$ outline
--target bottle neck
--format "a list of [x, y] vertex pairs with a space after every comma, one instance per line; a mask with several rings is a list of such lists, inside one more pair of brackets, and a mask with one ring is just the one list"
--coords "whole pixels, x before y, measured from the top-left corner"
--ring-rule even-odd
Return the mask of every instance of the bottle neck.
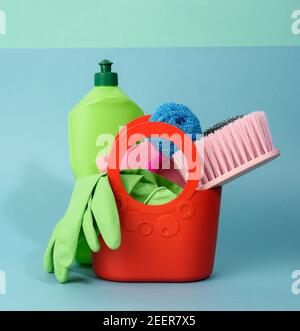
[[109, 86], [114, 87], [118, 86], [118, 77], [117, 73], [111, 72], [99, 72], [94, 75], [94, 86], [104, 86], [102, 87]]

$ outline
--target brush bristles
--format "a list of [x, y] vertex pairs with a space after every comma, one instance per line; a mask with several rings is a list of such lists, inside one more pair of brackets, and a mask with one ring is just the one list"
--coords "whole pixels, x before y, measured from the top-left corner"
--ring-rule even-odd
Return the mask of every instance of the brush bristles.
[[202, 179], [202, 184], [205, 184], [254, 159], [271, 151], [274, 150], [272, 139], [266, 116], [264, 112], [258, 111], [234, 120], [211, 132], [204, 137], [204, 175]]
[[232, 117], [222, 121], [205, 130], [203, 134], [204, 136], [208, 136], [208, 135], [213, 133], [218, 130], [219, 130], [229, 124], [243, 117], [243, 115], [239, 115]]

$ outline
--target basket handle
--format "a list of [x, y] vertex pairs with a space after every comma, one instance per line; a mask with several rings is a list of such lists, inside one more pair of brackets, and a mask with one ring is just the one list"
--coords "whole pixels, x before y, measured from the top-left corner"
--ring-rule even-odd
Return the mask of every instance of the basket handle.
[[[177, 205], [180, 200], [188, 200], [197, 188], [200, 180], [200, 157], [193, 141], [181, 130], [174, 126], [160, 122], [149, 122], [150, 115], [146, 115], [135, 120], [123, 127], [114, 140], [109, 157], [107, 173], [110, 181], [115, 192], [119, 194], [127, 196], [127, 198], [138, 205], [148, 209], [150, 208], [153, 210], [167, 205], [171, 208]], [[173, 200], [163, 205], [147, 206], [132, 198], [126, 191], [122, 183], [120, 176], [120, 164], [128, 148], [136, 142], [144, 138], [150, 138], [152, 135], [167, 135], [161, 137], [176, 144], [181, 140], [182, 151], [186, 158], [189, 166], [188, 178], [186, 182], [183, 190], [179, 196]], [[193, 169], [193, 162], [196, 165]]]

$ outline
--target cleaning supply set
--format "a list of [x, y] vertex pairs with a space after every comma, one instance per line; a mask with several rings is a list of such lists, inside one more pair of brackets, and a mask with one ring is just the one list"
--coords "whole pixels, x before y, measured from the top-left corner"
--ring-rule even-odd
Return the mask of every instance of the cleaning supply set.
[[[80, 263], [92, 263], [96, 275], [104, 279], [119, 281], [155, 281], [178, 282], [193, 281], [207, 278], [213, 271], [222, 188], [223, 184], [278, 156], [280, 152], [274, 148], [266, 116], [262, 111], [224, 121], [202, 132], [198, 118], [187, 106], [174, 103], [161, 104], [152, 115], [143, 116], [143, 111], [119, 89], [117, 74], [110, 71], [112, 62], [105, 60], [100, 63], [101, 72], [95, 74], [95, 86], [85, 98], [71, 111], [69, 119], [69, 138], [71, 163], [75, 179], [75, 184], [69, 206], [64, 216], [54, 229], [44, 256], [44, 266], [47, 272], [54, 272], [58, 281], [63, 282], [67, 281], [70, 268], [75, 259]], [[102, 135], [112, 134], [114, 138], [110, 144], [104, 143]], [[189, 144], [178, 145], [178, 137]], [[126, 148], [120, 147], [125, 140]]]

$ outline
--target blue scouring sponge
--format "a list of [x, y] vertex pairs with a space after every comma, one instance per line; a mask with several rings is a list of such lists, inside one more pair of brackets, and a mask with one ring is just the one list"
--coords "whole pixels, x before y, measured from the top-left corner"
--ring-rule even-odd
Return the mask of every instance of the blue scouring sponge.
[[[178, 104], [173, 102], [162, 104], [157, 108], [151, 117], [149, 121], [156, 122], [164, 122], [177, 127], [190, 136], [193, 141], [197, 139], [202, 132], [199, 120], [192, 110], [186, 106], [182, 104]], [[172, 156], [177, 148], [174, 144], [164, 139], [153, 139], [152, 137], [151, 141], [156, 147], [162, 153], [167, 156]]]

